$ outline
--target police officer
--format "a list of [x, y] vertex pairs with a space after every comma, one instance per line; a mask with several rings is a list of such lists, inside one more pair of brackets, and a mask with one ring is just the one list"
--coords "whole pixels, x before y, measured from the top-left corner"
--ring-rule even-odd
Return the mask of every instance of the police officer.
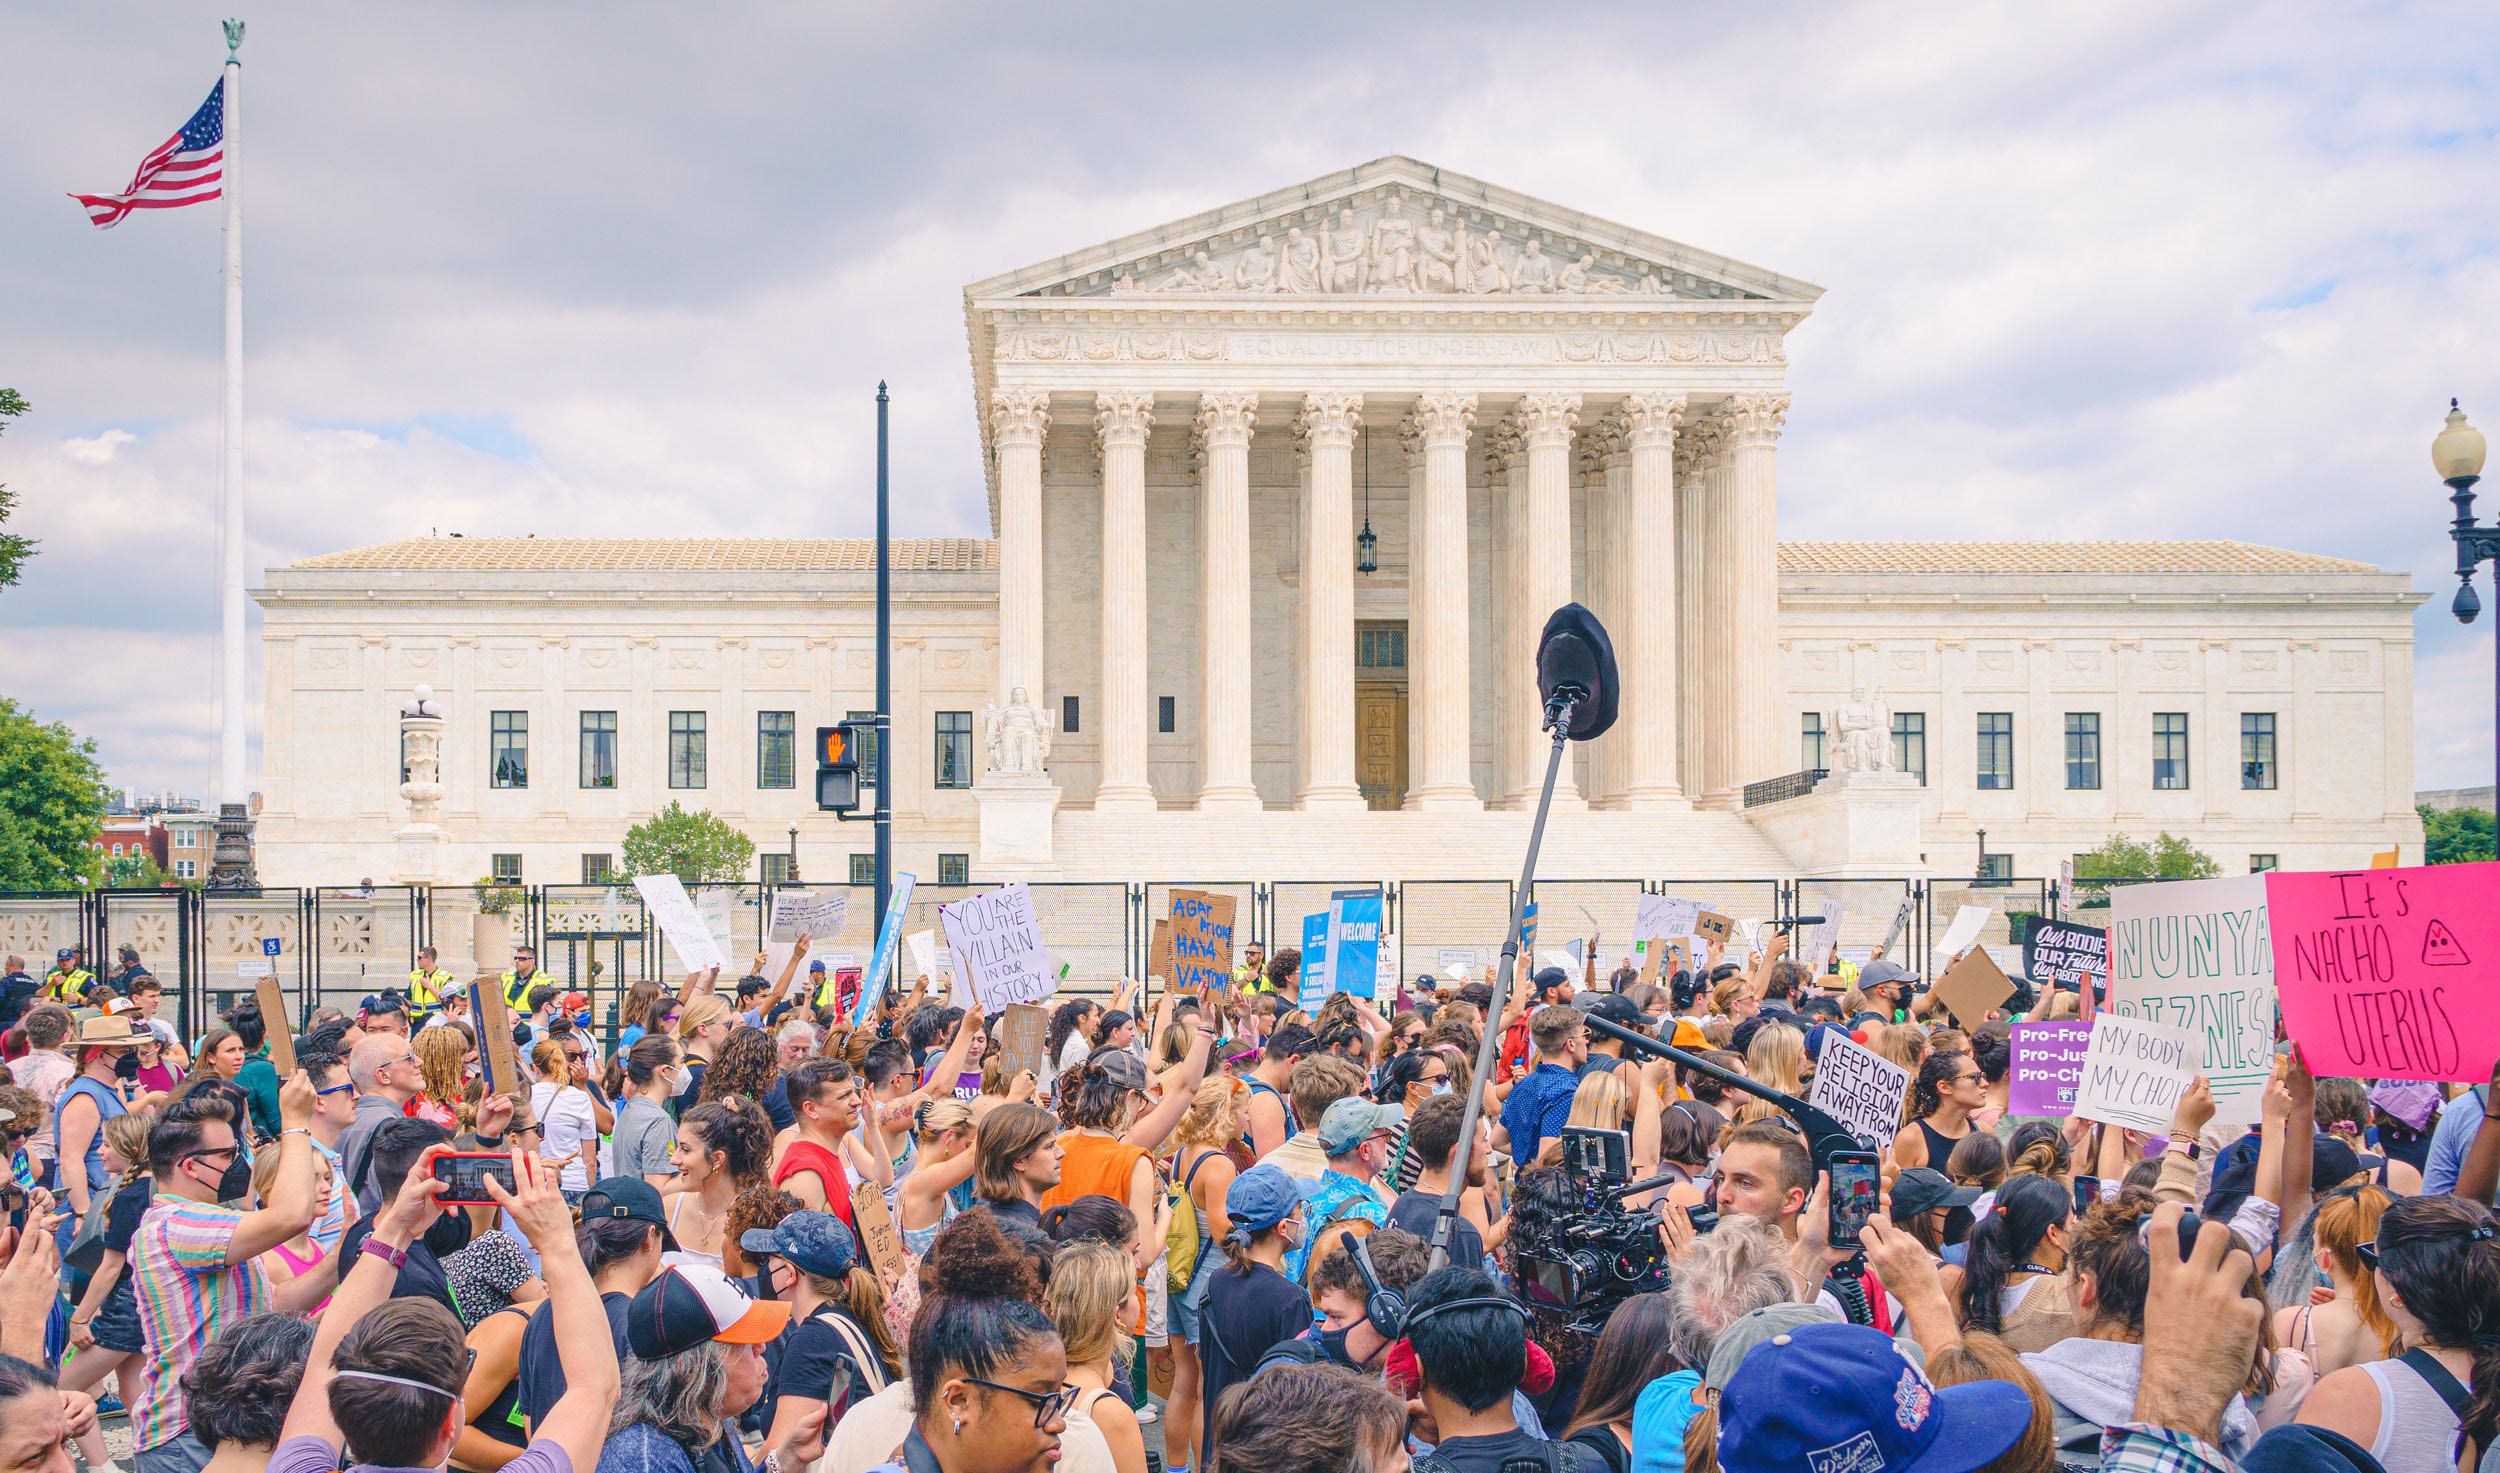
[[417, 966], [409, 973], [406, 996], [415, 1022], [441, 1008], [444, 998], [456, 989], [453, 975], [437, 965], [437, 951], [432, 945], [421, 947], [417, 955]]
[[522, 944], [513, 950], [513, 967], [500, 974], [499, 981], [502, 988], [508, 1014], [516, 1020], [531, 1013], [527, 995], [544, 980], [539, 976], [534, 948], [527, 944]]
[[83, 964], [83, 949], [74, 945], [57, 951], [55, 967], [44, 978], [41, 995], [46, 999], [70, 1005], [82, 1005], [95, 978]]

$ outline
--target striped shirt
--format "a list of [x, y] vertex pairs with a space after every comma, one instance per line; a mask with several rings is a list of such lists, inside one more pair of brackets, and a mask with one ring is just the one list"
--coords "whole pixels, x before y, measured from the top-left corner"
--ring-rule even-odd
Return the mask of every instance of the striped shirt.
[[331, 1166], [333, 1186], [328, 1206], [314, 1221], [309, 1230], [310, 1239], [326, 1254], [335, 1253], [348, 1225], [346, 1213], [349, 1195], [346, 1190], [344, 1162], [340, 1155], [314, 1138], [311, 1142], [315, 1151]]
[[134, 1238], [130, 1260], [145, 1351], [142, 1404], [135, 1409], [134, 1447], [143, 1452], [180, 1436], [189, 1425], [179, 1380], [216, 1333], [234, 1320], [269, 1307], [272, 1286], [256, 1260], [229, 1266], [225, 1258], [243, 1211], [161, 1194], [149, 1206]]

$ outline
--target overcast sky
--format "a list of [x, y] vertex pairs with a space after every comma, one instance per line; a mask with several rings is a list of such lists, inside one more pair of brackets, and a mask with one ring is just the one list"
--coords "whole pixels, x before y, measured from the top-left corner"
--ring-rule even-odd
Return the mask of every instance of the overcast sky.
[[[2408, 568], [2432, 601], [2417, 615], [2416, 780], [2424, 789], [2491, 781], [2492, 614], [2466, 632], [2447, 613], [2453, 558], [2426, 449], [2450, 394], [2500, 433], [2499, 31], [2485, 6], [2095, 3], [1949, 6], [1373, 5], [296, 4], [257, 0], [248, 17], [249, 468], [253, 567], [430, 530], [549, 535], [844, 535], [869, 531], [873, 384], [894, 383], [899, 534], [986, 534], [959, 293], [969, 281], [1395, 152], [1827, 286], [1790, 345], [1793, 405], [1780, 455], [1783, 537], [2235, 537]], [[116, 784], [206, 794], [212, 761], [219, 209], [162, 211], [98, 233], [64, 192], [111, 190], [200, 103], [224, 55], [214, 8], [16, 5], [0, 66], [0, 377], [35, 406], [0, 439], [0, 477], [21, 499], [10, 529], [44, 539], [21, 587], [0, 594], [0, 692], [96, 737]]]

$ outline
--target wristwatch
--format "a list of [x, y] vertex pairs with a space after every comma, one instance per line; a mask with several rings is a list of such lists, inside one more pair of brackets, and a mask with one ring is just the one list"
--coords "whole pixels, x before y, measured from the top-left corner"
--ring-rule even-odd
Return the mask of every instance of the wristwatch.
[[404, 1269], [407, 1259], [406, 1249], [395, 1248], [369, 1235], [360, 1245], [358, 1252], [382, 1259], [396, 1271]]
[[2192, 1162], [2200, 1159], [2202, 1148], [2201, 1141], [2193, 1137], [2171, 1139], [2166, 1149], [2172, 1151], [2184, 1151], [2185, 1157]]

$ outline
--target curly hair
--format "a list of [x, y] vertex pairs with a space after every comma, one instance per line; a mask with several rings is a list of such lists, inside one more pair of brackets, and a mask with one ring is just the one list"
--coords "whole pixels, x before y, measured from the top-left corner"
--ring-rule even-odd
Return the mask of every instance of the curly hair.
[[1959, 1052], [1938, 1049], [1921, 1062], [1910, 1095], [1908, 1113], [1911, 1120], [1923, 1119], [1934, 1114], [1941, 1108], [1943, 1087], [1955, 1078], [1966, 1055]]
[[720, 1046], [705, 1073], [697, 1097], [699, 1103], [711, 1103], [733, 1096], [760, 1103], [779, 1076], [778, 1047], [771, 1035], [758, 1028], [742, 1026], [733, 1031]]
[[[1509, 1243], [1546, 1241], [1555, 1237], [1562, 1223], [1580, 1208], [1582, 1197], [1561, 1167], [1541, 1167], [1519, 1172], [1512, 1210], [1512, 1233]], [[1528, 1338], [1545, 1349], [1554, 1362], [1558, 1376], [1585, 1362], [1592, 1346], [1587, 1337], [1570, 1331], [1567, 1315], [1531, 1302]], [[1505, 1267], [1509, 1267], [1510, 1248], [1501, 1250]]]
[[[2159, 1205], [2150, 1193], [2127, 1189], [2115, 1201], [2098, 1204], [2081, 1216], [2069, 1254], [2068, 1274], [2079, 1282], [2088, 1275], [2094, 1288], [2088, 1307], [2077, 1292], [2078, 1334], [2140, 1343], [2151, 1278], [2151, 1256], [2139, 1229]], [[2253, 1399], [2273, 1391], [2276, 1343], [2270, 1315], [2260, 1316], [2258, 1340], [2244, 1390]], [[2242, 1290], [2245, 1296], [2264, 1302], [2265, 1286], [2253, 1270]], [[2247, 1245], [2234, 1236], [2234, 1245], [2245, 1252]]]
[[1069, 1071], [1061, 1077], [1060, 1092], [1061, 1108], [1068, 1123], [1073, 1127], [1116, 1131], [1124, 1124], [1122, 1117], [1132, 1090], [1118, 1083], [1108, 1069], [1087, 1063]]
[[2005, 1146], [2006, 1168], [2009, 1175], [2037, 1175], [2064, 1178], [2070, 1169], [2071, 1154], [2059, 1124], [2051, 1121], [2029, 1121], [2017, 1127]]
[[723, 1238], [723, 1270], [733, 1278], [751, 1275], [756, 1268], [742, 1257], [740, 1238], [747, 1231], [775, 1227], [786, 1217], [805, 1208], [793, 1194], [771, 1186], [758, 1186], [741, 1191], [734, 1197], [725, 1214]]
[[699, 1104], [685, 1113], [680, 1126], [694, 1131], [708, 1153], [717, 1152], [726, 1158], [725, 1168], [739, 1191], [762, 1186], [771, 1167], [773, 1128], [761, 1105], [738, 1095]]
[[311, 1322], [279, 1312], [262, 1312], [228, 1323], [203, 1350], [180, 1381], [190, 1415], [190, 1429], [212, 1452], [228, 1441], [245, 1446], [274, 1446], [301, 1380], [314, 1332]]

